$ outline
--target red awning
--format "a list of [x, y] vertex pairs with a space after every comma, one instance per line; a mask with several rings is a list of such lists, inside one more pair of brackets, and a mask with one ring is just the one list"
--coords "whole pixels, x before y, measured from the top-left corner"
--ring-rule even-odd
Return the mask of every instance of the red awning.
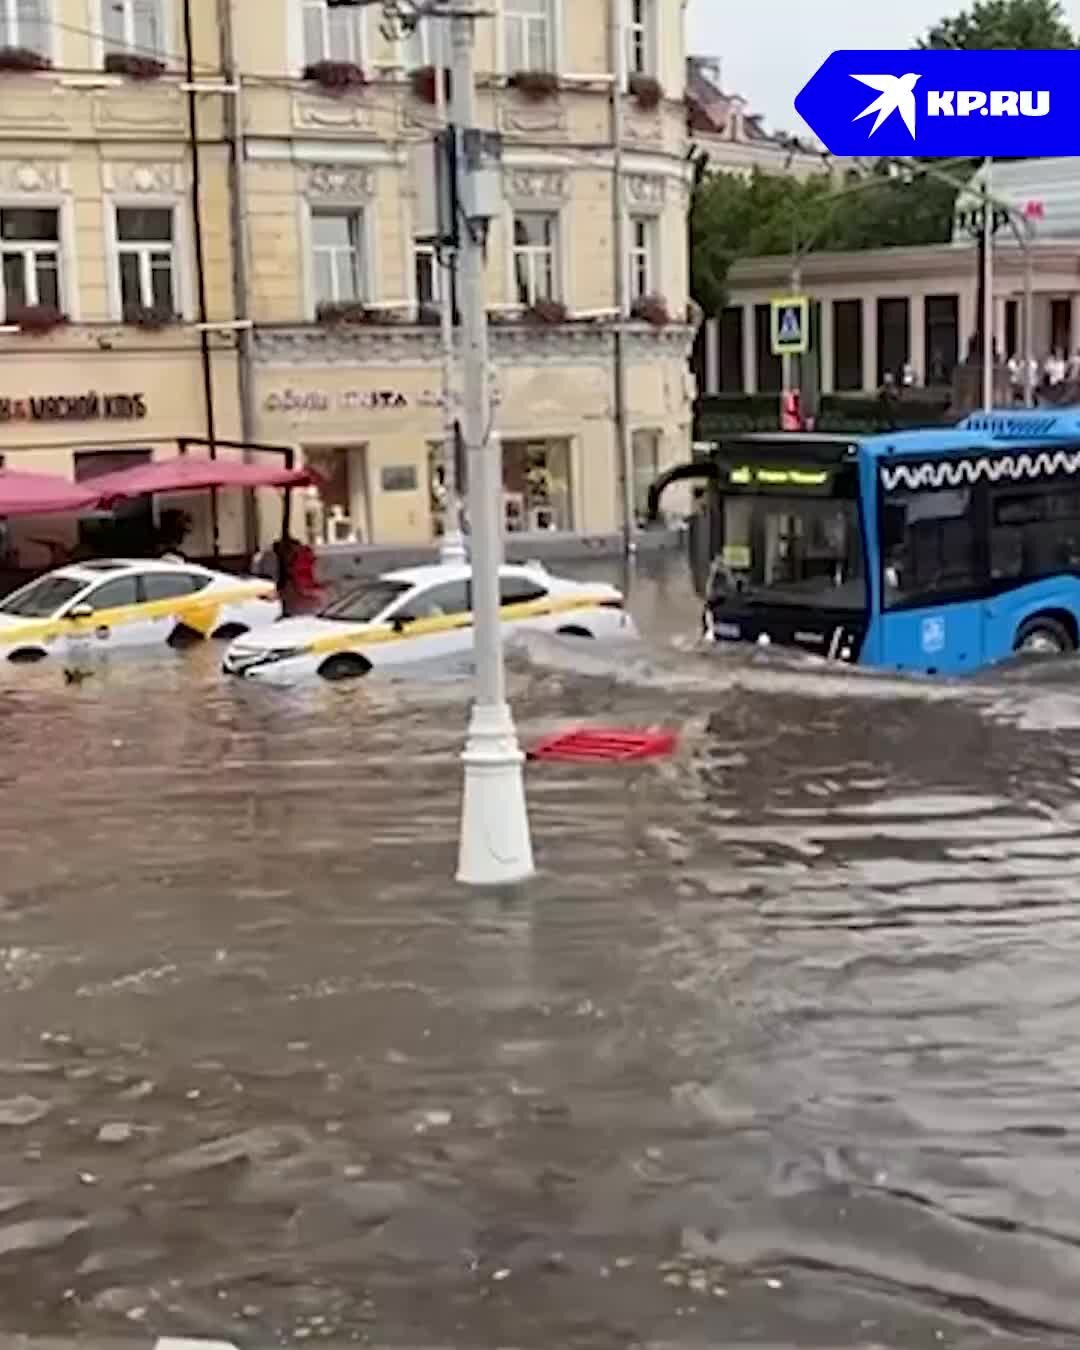
[[318, 482], [317, 477], [308, 470], [288, 469], [279, 464], [206, 458], [189, 454], [166, 460], [159, 460], [93, 478], [86, 486], [92, 486], [95, 498], [103, 502], [151, 494], [203, 491], [215, 488], [298, 487]]
[[100, 498], [99, 492], [86, 484], [77, 484], [58, 476], [29, 473], [0, 468], [0, 518], [58, 513], [76, 513], [96, 507]]

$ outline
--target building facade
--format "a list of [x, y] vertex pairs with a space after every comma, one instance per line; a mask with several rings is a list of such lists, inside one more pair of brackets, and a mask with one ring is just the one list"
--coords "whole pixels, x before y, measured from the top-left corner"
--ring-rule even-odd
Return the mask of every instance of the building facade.
[[[439, 528], [438, 458], [444, 422], [438, 304], [442, 274], [422, 233], [423, 146], [438, 128], [433, 68], [441, 64], [441, 24], [429, 20], [404, 41], [385, 35], [378, 7], [332, 8], [317, 0], [26, 0], [0, 7], [0, 218], [6, 356], [0, 402], [0, 450], [8, 466], [85, 477], [144, 456], [172, 453], [179, 436], [295, 445], [326, 481], [312, 518], [322, 537], [385, 544], [428, 543]], [[478, 20], [479, 122], [504, 136], [505, 210], [492, 226], [487, 269], [496, 429], [502, 440], [507, 528], [607, 532], [621, 526], [624, 471], [634, 473], [639, 500], [655, 471], [684, 454], [691, 422], [686, 217], [688, 191], [682, 0], [498, 0], [493, 18]], [[243, 508], [222, 493], [220, 531], [225, 551], [243, 547]], [[277, 528], [275, 502], [259, 503], [262, 536]], [[202, 510], [196, 547], [208, 544]], [[626, 361], [617, 379], [616, 345]]]

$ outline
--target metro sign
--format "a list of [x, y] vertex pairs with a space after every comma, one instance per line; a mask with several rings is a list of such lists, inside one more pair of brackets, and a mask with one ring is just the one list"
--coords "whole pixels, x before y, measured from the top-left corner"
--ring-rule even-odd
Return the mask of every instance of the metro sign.
[[1080, 50], [1044, 51], [998, 50], [869, 51], [845, 50], [832, 53], [795, 98], [795, 108], [831, 153], [839, 156], [964, 157], [1059, 156], [1080, 154], [1080, 119], [1076, 114], [1076, 89], [1080, 81]]

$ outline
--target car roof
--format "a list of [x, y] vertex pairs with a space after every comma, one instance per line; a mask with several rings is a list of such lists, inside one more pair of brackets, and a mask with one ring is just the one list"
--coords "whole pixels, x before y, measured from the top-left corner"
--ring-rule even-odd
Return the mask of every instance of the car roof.
[[[438, 563], [394, 570], [380, 575], [379, 580], [414, 587], [470, 580], [472, 575], [471, 564], [457, 564]], [[508, 564], [500, 566], [500, 575], [527, 577], [543, 584], [551, 584], [557, 580], [537, 564], [526, 565]]]
[[88, 584], [111, 577], [120, 577], [149, 571], [167, 573], [193, 572], [204, 575], [213, 575], [209, 570], [197, 564], [160, 559], [96, 559], [81, 563], [70, 564], [55, 570], [48, 575], [62, 577]]

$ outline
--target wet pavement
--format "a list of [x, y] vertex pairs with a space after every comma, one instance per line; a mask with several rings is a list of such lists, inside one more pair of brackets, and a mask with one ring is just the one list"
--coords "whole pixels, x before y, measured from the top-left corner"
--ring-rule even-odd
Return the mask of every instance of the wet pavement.
[[672, 644], [696, 628], [696, 606], [678, 569], [636, 593], [649, 646], [615, 656], [552, 640], [515, 652], [510, 684], [523, 741], [583, 718], [678, 727], [683, 741], [674, 760], [634, 767], [531, 766], [529, 795], [540, 877], [517, 894], [468, 894], [452, 884], [467, 686], [379, 681], [285, 692], [222, 682], [210, 651], [118, 665], [75, 686], [44, 665], [0, 683], [5, 775], [0, 825], [0, 1333], [221, 1336], [252, 1346], [301, 1341], [537, 1347], [723, 1346], [1080, 1347], [1080, 910], [1080, 688], [1069, 665], [1021, 667], [965, 687], [828, 672], [768, 652], [707, 657]]

